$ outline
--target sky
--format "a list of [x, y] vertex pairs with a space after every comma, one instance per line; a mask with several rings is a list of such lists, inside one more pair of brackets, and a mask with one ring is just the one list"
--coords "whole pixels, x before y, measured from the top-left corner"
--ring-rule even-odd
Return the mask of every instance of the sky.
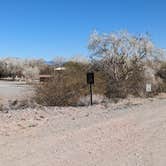
[[127, 30], [131, 33], [137, 34], [148, 32], [156, 46], [162, 48], [166, 48], [166, 0], [0, 0], [0, 57], [10, 57], [33, 58], [44, 58], [45, 60], [49, 60], [53, 59], [57, 56], [62, 56], [68, 58], [78, 55], [83, 55], [87, 57], [89, 56], [88, 45], [89, 35], [95, 30], [101, 33], [106, 32], [106, 33], [123, 30]]

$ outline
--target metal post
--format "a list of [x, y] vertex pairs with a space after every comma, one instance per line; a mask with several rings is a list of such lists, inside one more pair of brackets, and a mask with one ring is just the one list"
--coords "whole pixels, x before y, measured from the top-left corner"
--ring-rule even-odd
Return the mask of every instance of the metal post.
[[93, 105], [92, 98], [92, 84], [90, 84], [90, 104]]
[[92, 106], [93, 105], [92, 96], [92, 86], [94, 83], [94, 73], [92, 72], [88, 72], [87, 75], [87, 84], [89, 84], [90, 90], [90, 105]]

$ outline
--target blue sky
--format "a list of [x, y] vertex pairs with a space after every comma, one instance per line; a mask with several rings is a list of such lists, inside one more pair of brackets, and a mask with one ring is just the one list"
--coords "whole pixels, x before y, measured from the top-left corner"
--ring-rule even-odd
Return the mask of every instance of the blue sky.
[[109, 32], [121, 30], [127, 30], [132, 33], [144, 33], [149, 32], [155, 44], [159, 47], [166, 48], [166, 0], [0, 0], [0, 57], [5, 57], [9, 56], [27, 58], [43, 58], [47, 60], [50, 60], [57, 56], [63, 56], [68, 58], [78, 54], [88, 56], [88, 51], [87, 46], [90, 33], [95, 29], [101, 32]]

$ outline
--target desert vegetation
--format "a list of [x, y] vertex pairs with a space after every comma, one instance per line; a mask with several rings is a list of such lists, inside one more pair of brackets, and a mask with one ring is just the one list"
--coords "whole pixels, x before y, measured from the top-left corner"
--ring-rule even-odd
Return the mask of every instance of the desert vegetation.
[[[129, 33], [125, 31], [115, 32], [108, 34], [105, 33], [101, 34], [95, 31], [90, 36], [88, 46], [90, 54], [89, 60], [81, 56], [77, 56], [67, 60], [62, 57], [57, 57], [53, 59], [51, 64], [47, 64], [43, 59], [36, 60], [13, 58], [4, 58], [0, 59], [0, 78], [2, 79], [7, 78], [23, 80], [27, 82], [32, 82], [37, 79], [39, 83], [34, 85], [35, 93], [33, 98], [38, 104], [46, 106], [67, 106], [88, 105], [87, 99], [89, 98], [89, 87], [86, 82], [86, 74], [90, 71], [95, 73], [95, 83], [93, 87], [93, 92], [95, 96], [95, 100], [99, 99], [101, 102], [105, 99], [116, 99], [125, 98], [129, 96], [142, 97], [157, 95], [160, 92], [166, 92], [166, 60], [165, 58], [166, 54], [164, 50], [156, 47], [152, 41], [149, 35], [145, 34], [135, 35]], [[39, 82], [40, 75], [45, 75], [51, 78], [43, 82]], [[149, 93], [146, 92], [146, 84], [152, 84], [152, 91]]]
[[[164, 92], [166, 79], [165, 74], [166, 69], [165, 60], [165, 51], [156, 47], [153, 43], [150, 38], [147, 34], [143, 35], [133, 35], [125, 31], [121, 32], [106, 34], [99, 34], [95, 32], [91, 34], [88, 47], [90, 52], [90, 57], [89, 61], [84, 62], [78, 61], [78, 56], [76, 61], [67, 61], [63, 63], [59, 57], [55, 62], [56, 66], [62, 66], [66, 68], [66, 71], [61, 71], [54, 73], [54, 76], [51, 81], [41, 85], [37, 86], [36, 92], [37, 96], [36, 100], [39, 104], [48, 105], [68, 106], [69, 105], [79, 105], [80, 101], [85, 101], [86, 98], [88, 98], [88, 87], [86, 83], [86, 74], [88, 71], [92, 71], [95, 73], [95, 77], [94, 94], [113, 99], [124, 98], [128, 97], [129, 95], [139, 97], [153, 96], [160, 92]], [[146, 90], [146, 84], [152, 84], [152, 92], [147, 94]]]

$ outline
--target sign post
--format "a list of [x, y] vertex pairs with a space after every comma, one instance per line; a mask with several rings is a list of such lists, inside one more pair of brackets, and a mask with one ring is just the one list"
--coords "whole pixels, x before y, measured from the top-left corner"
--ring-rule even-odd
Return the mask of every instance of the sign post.
[[151, 96], [152, 88], [152, 84], [148, 83], [146, 85], [146, 93], [147, 97], [150, 97]]
[[150, 84], [146, 84], [146, 92], [150, 93], [151, 91], [152, 93], [152, 85]]
[[90, 88], [90, 104], [93, 105], [92, 92], [92, 86], [94, 83], [94, 73], [92, 72], [88, 72], [87, 75], [87, 84], [89, 84]]

